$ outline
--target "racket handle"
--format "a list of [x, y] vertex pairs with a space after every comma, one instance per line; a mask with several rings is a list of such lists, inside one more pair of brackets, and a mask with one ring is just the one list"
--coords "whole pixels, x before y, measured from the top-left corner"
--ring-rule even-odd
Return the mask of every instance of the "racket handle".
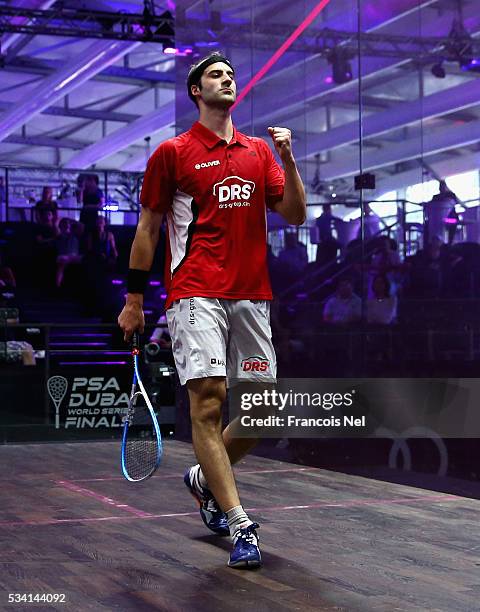
[[138, 332], [134, 332], [131, 339], [131, 349], [132, 355], [139, 354], [140, 352], [140, 339], [139, 334]]

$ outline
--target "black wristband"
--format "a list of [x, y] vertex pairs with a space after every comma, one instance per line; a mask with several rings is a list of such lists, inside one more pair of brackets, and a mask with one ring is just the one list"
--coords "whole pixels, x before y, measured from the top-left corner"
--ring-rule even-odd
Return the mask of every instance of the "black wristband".
[[138, 294], [144, 294], [146, 290], [149, 277], [149, 272], [144, 270], [134, 269], [129, 269], [127, 277], [127, 293]]

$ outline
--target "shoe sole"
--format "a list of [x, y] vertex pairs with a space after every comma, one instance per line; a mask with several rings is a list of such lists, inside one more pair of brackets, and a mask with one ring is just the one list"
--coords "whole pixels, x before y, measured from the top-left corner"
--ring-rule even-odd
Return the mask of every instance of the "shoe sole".
[[228, 563], [228, 567], [230, 567], [234, 569], [254, 569], [262, 566], [262, 561], [260, 560], [246, 560], [244, 561], [240, 561], [234, 564]]

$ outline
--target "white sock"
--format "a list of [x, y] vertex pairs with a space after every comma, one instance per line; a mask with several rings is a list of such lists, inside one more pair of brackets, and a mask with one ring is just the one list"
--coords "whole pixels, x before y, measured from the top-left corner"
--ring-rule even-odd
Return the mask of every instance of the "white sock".
[[197, 464], [190, 469], [194, 470], [193, 474], [196, 475], [196, 480], [200, 486], [200, 487], [208, 489], [208, 485], [204, 475], [199, 464]]
[[227, 511], [226, 514], [231, 537], [234, 543], [237, 538], [236, 533], [242, 528], [249, 526], [252, 522], [246, 513], [241, 505], [234, 507]]
[[198, 475], [199, 481], [201, 486], [205, 488], [208, 488], [208, 485], [205, 477], [199, 464], [198, 465], [198, 470], [199, 468]]

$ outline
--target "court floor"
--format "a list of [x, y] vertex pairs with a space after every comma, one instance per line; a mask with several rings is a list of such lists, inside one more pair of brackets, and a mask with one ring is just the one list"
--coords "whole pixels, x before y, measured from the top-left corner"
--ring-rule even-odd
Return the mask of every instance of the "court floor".
[[8, 603], [8, 595], [63, 594], [65, 602], [36, 603], [36, 610], [159, 610], [184, 612], [190, 610], [227, 611], [265, 610], [426, 611], [471, 611], [480, 609], [480, 501], [256, 457], [249, 457], [235, 468], [243, 505], [261, 525], [259, 533], [265, 566], [252, 572], [226, 568], [230, 542], [207, 531], [182, 481], [184, 469], [194, 462], [190, 444], [166, 440], [163, 464], [151, 480], [138, 484], [129, 483], [119, 474], [119, 442], [101, 442], [0, 446], [1, 483], [0, 524], [0, 610], [33, 610], [32, 602]]

